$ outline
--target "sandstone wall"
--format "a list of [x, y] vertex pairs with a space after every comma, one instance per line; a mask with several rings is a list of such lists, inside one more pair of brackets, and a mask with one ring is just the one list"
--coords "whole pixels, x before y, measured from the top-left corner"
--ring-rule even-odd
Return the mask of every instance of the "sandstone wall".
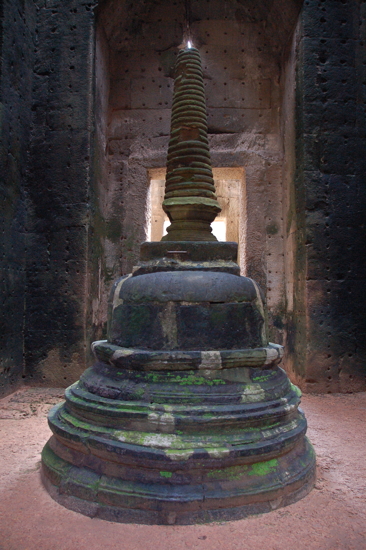
[[0, 347], [1, 351], [0, 374], [0, 394], [18, 385], [24, 375], [23, 345], [24, 307], [26, 296], [26, 175], [26, 168], [31, 126], [32, 81], [36, 26], [36, 9], [32, 0], [0, 2], [0, 302]]
[[365, 294], [364, 290], [365, 270], [365, 197], [366, 150], [365, 101], [366, 83], [365, 24], [366, 4], [358, 1], [319, 1], [306, 0], [302, 14], [298, 50], [296, 93], [296, 171], [287, 214], [287, 239], [293, 233], [293, 308], [287, 312], [287, 333], [288, 367], [297, 377], [302, 387], [308, 391], [348, 391], [365, 388]]

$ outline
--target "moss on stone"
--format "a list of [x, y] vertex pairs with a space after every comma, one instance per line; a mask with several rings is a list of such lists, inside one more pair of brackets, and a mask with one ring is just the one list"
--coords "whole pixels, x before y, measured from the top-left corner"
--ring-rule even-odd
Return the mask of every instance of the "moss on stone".
[[214, 386], [226, 384], [224, 380], [217, 378], [213, 379], [209, 379], [202, 376], [199, 376], [192, 371], [188, 371], [188, 372], [181, 375], [167, 372], [163, 374], [151, 373], [146, 373], [145, 378], [150, 382], [160, 384], [162, 383], [177, 384], [181, 386], [198, 385]]
[[166, 478], [171, 478], [173, 474], [171, 473], [173, 472], [165, 471], [160, 471], [160, 476]]
[[251, 469], [252, 470], [248, 471], [248, 475], [263, 476], [267, 475], [273, 472], [277, 469], [278, 465], [278, 461], [277, 459], [273, 459], [265, 462], [260, 462], [253, 464], [252, 463]]
[[302, 395], [301, 389], [300, 391], [300, 388], [295, 385], [291, 383], [291, 388], [296, 394], [300, 399]]

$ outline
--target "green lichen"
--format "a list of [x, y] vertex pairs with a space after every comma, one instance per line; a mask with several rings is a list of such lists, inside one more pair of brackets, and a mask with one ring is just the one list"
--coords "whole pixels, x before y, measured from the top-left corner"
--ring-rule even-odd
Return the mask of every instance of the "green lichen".
[[140, 399], [144, 396], [145, 390], [142, 388], [137, 388], [139, 389], [135, 389], [132, 395], [134, 399]]
[[52, 471], [56, 472], [60, 475], [64, 475], [71, 467], [71, 465], [67, 463], [61, 458], [52, 451], [47, 443], [43, 449], [42, 454], [42, 462], [48, 466]]
[[190, 375], [177, 382], [178, 383], [182, 385], [207, 385], [212, 386], [216, 385], [225, 384], [225, 381], [221, 379], [215, 379], [209, 380], [203, 377], [192, 375]]
[[205, 385], [212, 386], [221, 385], [227, 383], [221, 379], [209, 379], [202, 376], [198, 376], [192, 372], [185, 375], [179, 375], [171, 373], [158, 374], [152, 373], [147, 373], [146, 378], [149, 382], [158, 383], [162, 383], [177, 384], [181, 386], [190, 385]]
[[[161, 378], [162, 378], [161, 375], [160, 375], [153, 373], [148, 373], [143, 377], [148, 381], [152, 383], [159, 383]], [[144, 376], [139, 374], [135, 376], [138, 378]]]
[[295, 385], [291, 383], [291, 388], [296, 394], [299, 398], [302, 396], [302, 393], [300, 389]]
[[160, 476], [166, 478], [171, 478], [173, 474], [171, 473], [173, 472], [165, 471], [160, 471]]
[[248, 472], [248, 475], [263, 476], [267, 475], [272, 472], [274, 472], [277, 468], [278, 464], [278, 460], [277, 459], [273, 459], [268, 461], [256, 463], [251, 466], [251, 471]]
[[258, 383], [263, 382], [267, 380], [267, 377], [265, 376], [253, 376], [252, 379], [253, 382], [257, 382]]

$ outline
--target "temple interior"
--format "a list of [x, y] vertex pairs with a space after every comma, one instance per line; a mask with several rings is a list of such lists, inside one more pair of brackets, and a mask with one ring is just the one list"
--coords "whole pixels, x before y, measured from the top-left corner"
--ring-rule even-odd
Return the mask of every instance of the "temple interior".
[[[74, 383], [92, 362], [91, 342], [105, 338], [108, 296], [113, 282], [136, 266], [142, 241], [159, 241], [166, 231], [167, 217], [162, 208], [173, 89], [173, 69], [177, 53], [189, 36], [201, 54], [207, 105], [208, 135], [216, 191], [221, 210], [212, 227], [219, 241], [238, 241], [238, 262], [242, 274], [260, 284], [266, 302], [270, 340], [284, 346], [285, 354], [281, 365], [293, 383], [306, 394], [318, 394], [318, 399], [345, 398], [366, 390], [365, 343], [365, 258], [366, 4], [363, 0], [98, 0], [6, 0], [0, 4], [0, 123], [1, 225], [0, 396], [4, 398], [1, 418], [7, 419], [9, 400], [14, 392], [65, 388]], [[353, 546], [350, 540], [319, 548], [361, 548], [358, 537]], [[314, 408], [313, 422], [321, 422]]]
[[[1, 218], [2, 259], [1, 268], [1, 393], [6, 394], [25, 383], [67, 387], [91, 362], [90, 343], [105, 334], [107, 298], [112, 282], [122, 274], [129, 273], [137, 259], [140, 242], [157, 238], [155, 231], [165, 222], [154, 206], [163, 182], [169, 131], [174, 59], [188, 31], [185, 2], [128, 2], [112, 0], [98, 2], [22, 0], [4, 4], [1, 14], [2, 187]], [[239, 262], [243, 274], [257, 281], [266, 295], [271, 340], [285, 345], [284, 368], [294, 382], [307, 392], [347, 392], [365, 389], [364, 350], [364, 176], [365, 102], [364, 3], [356, 1], [345, 2], [285, 0], [190, 1], [190, 34], [202, 57], [208, 114], [208, 134], [215, 179], [223, 210], [216, 222], [220, 240], [236, 239], [239, 244]]]

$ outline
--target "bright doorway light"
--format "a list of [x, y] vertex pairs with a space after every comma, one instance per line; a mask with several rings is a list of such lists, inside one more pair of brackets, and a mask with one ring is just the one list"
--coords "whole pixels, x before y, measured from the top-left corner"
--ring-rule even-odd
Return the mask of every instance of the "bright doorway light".
[[211, 223], [212, 233], [217, 239], [218, 241], [222, 241], [222, 242], [226, 241], [226, 220], [222, 220], [224, 221], [215, 221]]

